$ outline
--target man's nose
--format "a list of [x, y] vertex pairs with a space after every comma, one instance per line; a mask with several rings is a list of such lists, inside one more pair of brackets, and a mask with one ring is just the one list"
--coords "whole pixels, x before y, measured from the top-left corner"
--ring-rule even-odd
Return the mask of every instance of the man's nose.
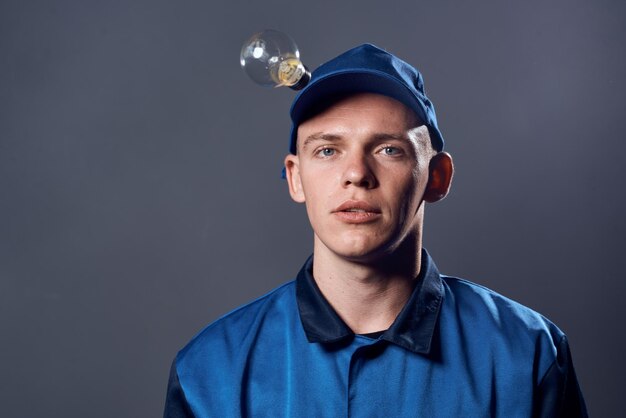
[[351, 185], [366, 188], [372, 188], [376, 186], [376, 178], [372, 170], [371, 163], [368, 159], [366, 154], [362, 152], [351, 154], [347, 159], [345, 169], [343, 175], [342, 184], [346, 187]]

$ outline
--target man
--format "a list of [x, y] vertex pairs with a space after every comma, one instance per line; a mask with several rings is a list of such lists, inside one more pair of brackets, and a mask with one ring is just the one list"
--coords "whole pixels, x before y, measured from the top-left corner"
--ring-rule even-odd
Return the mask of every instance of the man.
[[535, 312], [472, 282], [441, 275], [421, 243], [425, 202], [435, 202], [447, 196], [453, 173], [452, 157], [443, 151], [443, 138], [438, 128], [433, 107], [424, 92], [422, 77], [411, 65], [371, 45], [359, 46], [319, 67], [291, 106], [292, 128], [290, 153], [285, 159], [285, 172], [291, 198], [305, 204], [314, 233], [314, 253], [299, 272], [297, 279], [230, 313], [205, 328], [178, 355], [172, 367], [164, 416], [227, 417], [245, 416], [296, 417], [575, 417], [586, 416], [585, 404], [577, 384], [566, 337], [556, 326]]

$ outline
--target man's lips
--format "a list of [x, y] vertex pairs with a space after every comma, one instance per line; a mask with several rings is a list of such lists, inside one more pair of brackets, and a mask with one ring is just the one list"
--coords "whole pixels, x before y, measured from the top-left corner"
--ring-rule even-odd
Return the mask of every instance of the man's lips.
[[364, 223], [373, 221], [380, 217], [382, 211], [378, 207], [364, 201], [348, 200], [343, 203], [332, 211], [333, 214], [343, 221], [349, 223]]

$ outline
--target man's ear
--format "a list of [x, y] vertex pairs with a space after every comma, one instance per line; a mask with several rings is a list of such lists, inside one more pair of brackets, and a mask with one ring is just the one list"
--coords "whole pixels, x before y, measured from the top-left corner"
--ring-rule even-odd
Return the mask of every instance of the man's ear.
[[303, 191], [299, 168], [299, 159], [297, 155], [292, 154], [288, 154], [285, 158], [284, 162], [285, 166], [285, 170], [286, 180], [288, 184], [290, 196], [296, 202], [301, 203], [305, 202], [305, 196]]
[[431, 159], [429, 166], [429, 178], [424, 195], [424, 200], [430, 203], [436, 202], [445, 198], [449, 191], [451, 184], [454, 171], [453, 161], [451, 155], [445, 152], [440, 152]]

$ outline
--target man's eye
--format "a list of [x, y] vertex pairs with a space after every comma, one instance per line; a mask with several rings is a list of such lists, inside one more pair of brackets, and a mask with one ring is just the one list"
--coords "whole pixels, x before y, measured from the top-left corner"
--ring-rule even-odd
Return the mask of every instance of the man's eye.
[[383, 154], [391, 156], [398, 155], [400, 155], [402, 151], [398, 148], [397, 147], [387, 146], [382, 149]]
[[324, 148], [318, 151], [318, 153], [319, 156], [327, 157], [332, 156], [335, 154], [335, 150], [331, 148]]

